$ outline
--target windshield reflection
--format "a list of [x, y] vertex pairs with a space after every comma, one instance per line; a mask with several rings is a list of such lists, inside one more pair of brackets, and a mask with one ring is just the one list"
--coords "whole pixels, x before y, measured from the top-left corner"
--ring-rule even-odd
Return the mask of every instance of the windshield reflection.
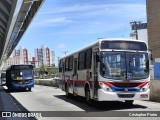
[[11, 78], [16, 80], [29, 79], [33, 79], [33, 70], [15, 70], [11, 72]]
[[102, 76], [109, 79], [124, 80], [135, 80], [147, 78], [149, 75], [149, 66], [148, 55], [147, 53], [143, 53], [119, 52], [101, 52], [100, 72]]
[[146, 53], [127, 53], [126, 57], [127, 59], [127, 78], [130, 79], [138, 79], [147, 78], [149, 74], [149, 64], [148, 66], [149, 62], [148, 57]]

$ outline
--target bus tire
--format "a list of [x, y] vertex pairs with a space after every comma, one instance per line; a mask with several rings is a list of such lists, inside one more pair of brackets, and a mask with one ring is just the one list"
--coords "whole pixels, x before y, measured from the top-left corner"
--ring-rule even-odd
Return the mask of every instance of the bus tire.
[[12, 92], [12, 89], [8, 88], [7, 92], [8, 90], [8, 92]]
[[88, 87], [86, 87], [85, 92], [85, 98], [87, 105], [90, 105], [88, 106], [92, 105], [92, 100], [90, 95], [90, 91]]
[[31, 91], [31, 88], [28, 88], [28, 91]]
[[128, 106], [132, 106], [134, 101], [135, 100], [125, 100], [125, 104]]
[[67, 83], [65, 86], [65, 90], [66, 96], [67, 98], [71, 98], [71, 94], [69, 93], [69, 89]]

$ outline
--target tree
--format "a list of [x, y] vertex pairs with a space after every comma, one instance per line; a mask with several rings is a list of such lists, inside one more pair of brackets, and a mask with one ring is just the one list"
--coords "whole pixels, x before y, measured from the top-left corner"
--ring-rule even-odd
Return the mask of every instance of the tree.
[[45, 74], [47, 71], [46, 67], [43, 63], [40, 67], [40, 70], [39, 71], [41, 75]]
[[55, 64], [53, 64], [55, 63], [51, 64], [51, 67], [55, 68]]
[[54, 74], [58, 73], [58, 70], [48, 70], [48, 74]]

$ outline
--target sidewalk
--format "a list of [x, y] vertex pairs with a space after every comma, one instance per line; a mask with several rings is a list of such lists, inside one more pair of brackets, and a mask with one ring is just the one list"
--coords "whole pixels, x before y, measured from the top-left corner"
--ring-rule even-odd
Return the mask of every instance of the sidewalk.
[[[0, 114], [2, 114], [2, 112], [13, 112], [17, 111], [19, 112], [23, 110], [25, 110], [20, 104], [17, 100], [16, 102], [16, 99], [14, 97], [13, 98], [11, 94], [6, 92], [6, 91], [1, 85], [0, 88]], [[5, 117], [5, 118], [0, 117], [0, 120], [26, 120], [26, 118], [14, 117], [16, 118], [11, 117], [13, 118], [9, 117]]]

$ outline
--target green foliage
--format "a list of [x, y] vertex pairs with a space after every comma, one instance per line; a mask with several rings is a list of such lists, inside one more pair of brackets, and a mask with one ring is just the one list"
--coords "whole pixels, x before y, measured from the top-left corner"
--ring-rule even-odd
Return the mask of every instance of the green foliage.
[[48, 70], [48, 74], [54, 74], [58, 73], [58, 70]]
[[55, 67], [54, 63], [52, 66], [53, 67], [47, 68], [47, 65], [46, 67], [43, 63], [40, 67], [39, 72], [41, 75], [48, 74], [54, 74], [58, 73], [58, 69], [54, 69]]
[[55, 64], [50, 65], [54, 68], [55, 68]]
[[47, 70], [45, 65], [43, 63], [40, 67], [40, 70], [39, 71], [41, 75], [45, 74]]

